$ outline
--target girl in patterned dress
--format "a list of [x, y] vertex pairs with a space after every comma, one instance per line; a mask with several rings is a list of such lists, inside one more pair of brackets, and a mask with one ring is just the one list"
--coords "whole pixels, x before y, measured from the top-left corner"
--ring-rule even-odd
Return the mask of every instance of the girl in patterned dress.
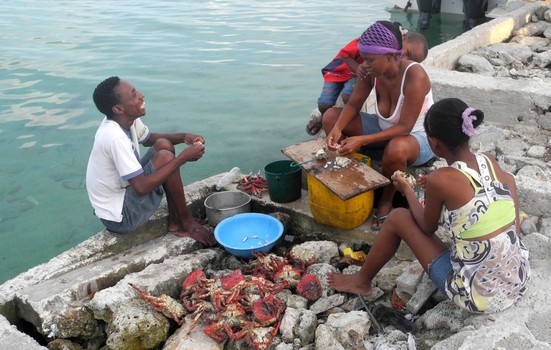
[[[525, 291], [530, 278], [530, 269], [527, 250], [519, 236], [520, 228], [518, 198], [514, 177], [502, 169], [493, 157], [485, 154], [473, 153], [469, 147], [469, 140], [484, 118], [483, 112], [469, 107], [458, 98], [448, 98], [435, 103], [426, 114], [424, 125], [431, 148], [436, 155], [446, 160], [448, 167], [443, 167], [419, 179], [419, 185], [425, 188], [425, 208], [420, 204], [412, 187], [408, 185], [403, 176], [397, 174], [393, 176], [393, 183], [408, 201], [409, 209], [397, 208], [390, 213], [374, 243], [360, 271], [352, 275], [329, 273], [328, 279], [333, 288], [339, 291], [361, 294], [369, 294], [372, 280], [378, 272], [394, 255], [402, 240], [409, 246], [435, 285], [460, 307], [475, 312], [496, 312], [511, 306]], [[434, 234], [443, 213], [443, 228], [451, 234], [451, 246], [447, 246]]]

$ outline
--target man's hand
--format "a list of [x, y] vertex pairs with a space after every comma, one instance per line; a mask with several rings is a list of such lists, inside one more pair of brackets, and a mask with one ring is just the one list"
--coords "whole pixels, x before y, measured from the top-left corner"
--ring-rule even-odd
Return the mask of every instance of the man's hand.
[[185, 135], [184, 142], [189, 145], [192, 145], [197, 142], [201, 142], [204, 146], [205, 142], [205, 139], [200, 135], [195, 134], [191, 133], [186, 133]]
[[200, 141], [196, 141], [196, 142], [192, 144], [181, 152], [178, 156], [178, 158], [179, 158], [185, 162], [190, 161], [196, 161], [200, 159], [203, 155], [205, 152], [205, 148], [202, 142]]

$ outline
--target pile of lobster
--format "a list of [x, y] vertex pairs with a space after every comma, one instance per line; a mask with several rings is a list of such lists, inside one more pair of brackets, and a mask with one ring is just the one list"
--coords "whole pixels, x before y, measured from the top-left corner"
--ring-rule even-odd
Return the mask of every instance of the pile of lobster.
[[241, 270], [236, 270], [222, 277], [207, 278], [203, 270], [195, 270], [188, 275], [183, 282], [179, 302], [166, 295], [157, 297], [149, 295], [134, 285], [130, 284], [145, 300], [152, 304], [155, 310], [180, 324], [184, 322], [186, 315], [190, 315], [191, 321], [189, 332], [195, 327], [198, 321], [206, 322], [205, 333], [218, 342], [243, 339], [256, 350], [267, 349], [277, 334], [285, 309], [285, 303], [275, 295], [285, 289], [293, 289], [312, 302], [321, 296], [322, 288], [318, 279], [313, 274], [303, 274], [305, 267], [315, 261], [313, 254], [290, 250], [289, 259], [272, 254], [255, 254], [255, 258], [248, 263], [247, 269], [250, 274], [243, 274]]

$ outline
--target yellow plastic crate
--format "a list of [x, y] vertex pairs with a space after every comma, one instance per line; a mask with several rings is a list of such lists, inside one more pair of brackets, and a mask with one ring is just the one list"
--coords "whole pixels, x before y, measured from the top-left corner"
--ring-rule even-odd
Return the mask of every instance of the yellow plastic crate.
[[[354, 197], [347, 200], [342, 200], [328, 188], [308, 172], [307, 176], [309, 200], [310, 209], [314, 218], [318, 223], [333, 227], [348, 229], [357, 227], [365, 222], [369, 217], [373, 208], [374, 196], [374, 191], [369, 191]], [[371, 158], [360, 154], [354, 154], [354, 157], [369, 166], [371, 165]]]

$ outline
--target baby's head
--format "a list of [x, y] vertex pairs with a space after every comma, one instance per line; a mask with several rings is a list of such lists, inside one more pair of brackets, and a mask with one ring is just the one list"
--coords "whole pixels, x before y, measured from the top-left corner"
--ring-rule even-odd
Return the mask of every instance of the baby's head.
[[468, 144], [471, 137], [476, 134], [475, 129], [484, 121], [484, 113], [477, 109], [471, 108], [464, 102], [457, 98], [445, 98], [433, 104], [427, 112], [424, 122], [424, 126], [426, 133], [429, 138], [434, 138], [446, 146], [452, 152]]
[[406, 34], [404, 34], [402, 44], [403, 42], [402, 56], [403, 58], [415, 61], [419, 63], [423, 61], [427, 57], [428, 53], [428, 44], [426, 38], [422, 34], [414, 32], [409, 32]]

